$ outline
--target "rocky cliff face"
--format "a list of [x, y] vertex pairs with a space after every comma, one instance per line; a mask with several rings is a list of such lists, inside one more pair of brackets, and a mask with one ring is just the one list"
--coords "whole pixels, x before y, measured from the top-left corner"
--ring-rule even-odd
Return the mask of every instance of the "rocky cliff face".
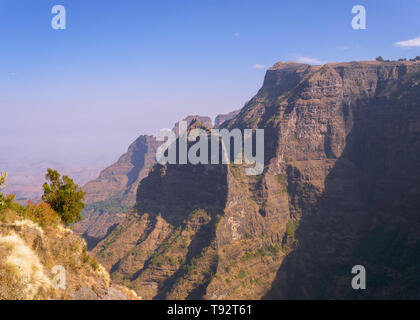
[[87, 205], [83, 213], [84, 219], [79, 223], [74, 226], [74, 231], [85, 238], [90, 249], [94, 247], [98, 241], [105, 237], [109, 230], [121, 221], [127, 212], [129, 212], [135, 203], [135, 196], [139, 182], [146, 176], [155, 162], [156, 151], [160, 144], [154, 136], [140, 136], [135, 142], [131, 144], [126, 153], [114, 164], [102, 171], [97, 179], [87, 183], [83, 188], [86, 193]]
[[[263, 86], [256, 96], [233, 118], [220, 126], [230, 129], [260, 128], [265, 130], [265, 168], [262, 176], [245, 176], [242, 165], [156, 165], [141, 182], [137, 192], [137, 212], [128, 215], [94, 250], [97, 257], [112, 274], [114, 280], [130, 286], [146, 299], [159, 298], [257, 299], [264, 298], [419, 298], [420, 242], [419, 224], [420, 190], [420, 64], [415, 62], [374, 62], [339, 63], [316, 66], [293, 63], [278, 63], [268, 70]], [[351, 288], [351, 270], [354, 265], [364, 265], [367, 271], [367, 290], [356, 291]]]
[[215, 120], [214, 127], [218, 128], [219, 127], [226, 121], [230, 120], [235, 117], [236, 117], [240, 110], [236, 110], [226, 114], [221, 114], [217, 116], [216, 116]]
[[[150, 170], [156, 162], [156, 154], [157, 148], [163, 143], [156, 140], [155, 136], [142, 135], [134, 142], [129, 147], [127, 152], [120, 157], [118, 161], [101, 172], [98, 178], [87, 183], [83, 188], [86, 193], [86, 199], [87, 205], [84, 211], [84, 219], [79, 223], [74, 226], [74, 231], [78, 234], [83, 236], [87, 242], [90, 250], [115, 227], [135, 205], [137, 188], [141, 180], [147, 176]], [[182, 120], [189, 124], [198, 121], [208, 126], [212, 127], [212, 121], [209, 117], [205, 117], [197, 115], [191, 115]], [[178, 124], [177, 122], [173, 129], [177, 133]], [[229, 115], [221, 115], [217, 117], [229, 118]]]

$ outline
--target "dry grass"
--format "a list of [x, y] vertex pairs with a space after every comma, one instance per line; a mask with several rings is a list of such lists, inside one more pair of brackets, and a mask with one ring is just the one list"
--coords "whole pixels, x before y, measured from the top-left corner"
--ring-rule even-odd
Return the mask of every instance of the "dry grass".
[[14, 295], [24, 299], [33, 299], [40, 294], [41, 291], [45, 291], [49, 289], [51, 285], [49, 278], [45, 275], [43, 266], [35, 253], [14, 231], [9, 234], [4, 236], [0, 236], [0, 245], [8, 251], [8, 255], [5, 261], [6, 270], [4, 275], [8, 280], [11, 285], [11, 289], [17, 290], [20, 292], [10, 292], [10, 295]]

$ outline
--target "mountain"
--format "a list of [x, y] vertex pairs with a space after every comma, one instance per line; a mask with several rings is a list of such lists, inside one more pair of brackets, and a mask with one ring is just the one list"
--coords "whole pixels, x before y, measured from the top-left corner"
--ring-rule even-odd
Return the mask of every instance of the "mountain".
[[135, 204], [135, 197], [138, 184], [148, 173], [150, 169], [155, 163], [155, 157], [157, 149], [161, 143], [157, 141], [155, 137], [151, 136], [143, 135], [130, 145], [127, 152], [120, 157], [118, 161], [101, 172], [98, 178], [87, 183], [83, 188], [86, 193], [86, 199], [87, 205], [83, 214], [84, 219], [73, 227], [75, 233], [84, 236], [88, 244], [89, 249], [95, 246], [98, 241], [105, 237], [108, 231], [114, 226], [119, 223], [125, 215]]
[[[156, 162], [156, 154], [157, 148], [163, 143], [156, 140], [155, 136], [142, 135], [135, 142], [131, 144], [126, 153], [120, 157], [118, 161], [101, 172], [98, 178], [88, 182], [83, 188], [86, 193], [86, 199], [87, 205], [84, 211], [84, 219], [74, 226], [74, 231], [85, 238], [88, 244], [89, 249], [92, 249], [99, 241], [105, 237], [110, 230], [120, 222], [136, 203], [136, 196], [137, 188], [141, 180], [147, 176], [150, 170]], [[191, 115], [183, 119], [188, 125], [197, 121], [211, 127], [212, 123], [211, 118], [197, 115]], [[229, 119], [234, 116], [233, 115], [219, 115], [218, 118]], [[174, 126], [173, 130], [177, 133], [178, 127], [178, 121]]]
[[[325, 299], [420, 298], [418, 273], [420, 269], [420, 160], [420, 63], [411, 61], [389, 62], [364, 61], [313, 66], [299, 63], [277, 63], [267, 71], [262, 89], [231, 119], [223, 122], [220, 127], [230, 129], [265, 129], [264, 172], [259, 176], [246, 176], [242, 165], [164, 165], [154, 164], [138, 186], [135, 212], [130, 212], [96, 245], [93, 252], [116, 282], [129, 286], [146, 299]], [[351, 284], [355, 264], [365, 266], [367, 274], [367, 290], [353, 290]]]

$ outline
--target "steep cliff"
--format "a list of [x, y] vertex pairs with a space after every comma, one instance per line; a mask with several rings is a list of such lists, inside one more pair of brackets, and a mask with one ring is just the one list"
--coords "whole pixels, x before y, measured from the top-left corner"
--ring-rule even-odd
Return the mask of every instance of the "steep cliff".
[[[88, 244], [89, 249], [94, 248], [98, 242], [102, 239], [131, 211], [136, 202], [136, 194], [138, 186], [141, 180], [147, 176], [150, 170], [156, 162], [156, 154], [157, 148], [163, 143], [156, 140], [155, 136], [142, 135], [134, 142], [129, 147], [127, 152], [120, 157], [118, 161], [101, 172], [98, 178], [87, 183], [83, 188], [86, 193], [86, 199], [87, 205], [83, 214], [84, 219], [75, 225], [73, 229], [78, 234], [84, 237]], [[205, 117], [197, 115], [191, 115], [182, 120], [189, 124], [194, 121], [200, 121], [208, 126], [212, 126], [212, 121], [209, 117]], [[178, 123], [175, 123], [173, 130], [177, 131]], [[229, 115], [224, 118], [228, 119]]]
[[[220, 125], [228, 129], [260, 128], [265, 130], [265, 169], [261, 176], [246, 176], [240, 165], [155, 165], [139, 186], [137, 193], [137, 212], [129, 214], [95, 249], [95, 253], [116, 281], [130, 286], [146, 299], [159, 298], [257, 299], [268, 298], [419, 298], [420, 242], [419, 224], [420, 182], [420, 62], [382, 62], [365, 62], [339, 63], [316, 66], [294, 63], [278, 63], [268, 70], [261, 91], [232, 119]], [[361, 264], [367, 269], [367, 290], [356, 291], [351, 288], [352, 266]]]
[[86, 197], [87, 205], [83, 213], [84, 219], [79, 223], [74, 226], [74, 231], [85, 238], [90, 248], [94, 247], [98, 241], [104, 237], [110, 229], [121, 221], [127, 212], [131, 210], [135, 203], [135, 195], [139, 182], [146, 176], [155, 162], [156, 151], [160, 144], [154, 136], [140, 136], [135, 142], [131, 144], [126, 153], [114, 164], [102, 171], [97, 179], [87, 183], [83, 188], [86, 193]]

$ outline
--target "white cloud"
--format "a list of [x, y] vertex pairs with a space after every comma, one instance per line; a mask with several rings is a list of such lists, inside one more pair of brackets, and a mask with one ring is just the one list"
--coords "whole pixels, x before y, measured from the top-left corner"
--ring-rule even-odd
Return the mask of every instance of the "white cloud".
[[309, 64], [314, 64], [316, 65], [323, 64], [322, 61], [313, 58], [300, 56], [300, 57], [295, 58], [297, 59], [297, 62]]
[[259, 64], [254, 64], [253, 68], [258, 69], [264, 69], [267, 67], [265, 65]]
[[400, 47], [407, 48], [416, 47], [420, 47], [420, 36], [419, 36], [416, 38], [404, 41], [401, 41], [394, 43], [395, 46]]

